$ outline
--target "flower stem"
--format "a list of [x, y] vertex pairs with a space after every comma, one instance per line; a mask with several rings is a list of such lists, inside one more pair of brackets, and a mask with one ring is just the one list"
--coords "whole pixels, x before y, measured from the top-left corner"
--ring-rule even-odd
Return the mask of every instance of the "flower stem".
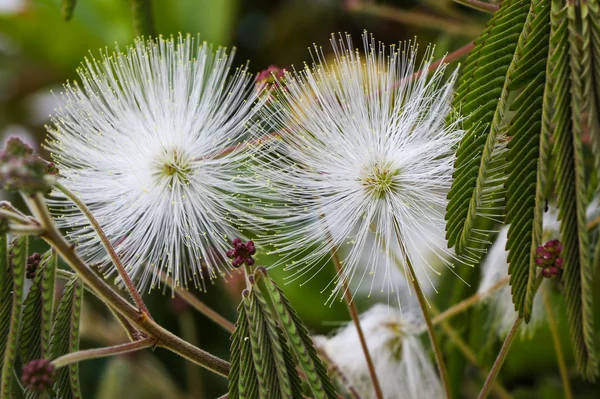
[[522, 321], [522, 317], [517, 317], [503, 344], [501, 349], [484, 384], [484, 385], [478, 397], [480, 399], [485, 399], [488, 395], [492, 385], [496, 378], [507, 356], [511, 346], [516, 336], [517, 331]]
[[228, 375], [230, 367], [229, 363], [183, 340], [165, 329], [133, 306], [110, 286], [87, 265], [81, 259], [75, 252], [74, 247], [67, 242], [56, 227], [49, 213], [43, 197], [39, 192], [32, 196], [28, 202], [32, 211], [46, 231], [40, 236], [51, 245], [93, 291], [109, 306], [129, 320], [147, 335], [157, 340], [156, 345], [166, 348], [195, 363], [225, 377]]
[[550, 297], [547, 286], [543, 291], [544, 305], [545, 305], [546, 313], [554, 345], [561, 378], [563, 385], [565, 399], [572, 399], [573, 395], [569, 379], [567, 368], [562, 349], [558, 328], [550, 300]]
[[404, 255], [409, 272], [408, 278], [416, 292], [418, 301], [422, 311], [426, 324], [429, 336], [435, 356], [437, 365], [447, 398], [451, 399], [451, 389], [449, 381], [448, 373], [441, 349], [439, 342], [436, 336], [434, 328], [430, 314], [429, 307], [419, 283], [411, 261], [406, 252]]
[[[477, 357], [473, 351], [460, 335], [449, 323], [445, 318], [438, 319], [439, 315], [433, 319], [437, 319], [447, 336], [456, 346], [466, 359], [474, 365], [482, 375], [484, 379], [490, 371], [480, 364]], [[511, 397], [510, 393], [497, 381], [493, 381], [492, 388], [500, 399], [510, 399]], [[437, 310], [432, 306], [432, 313], [436, 314]]]
[[205, 304], [187, 290], [174, 286], [171, 278], [167, 277], [163, 272], [160, 275], [161, 280], [165, 282], [168, 286], [174, 289], [176, 295], [185, 301], [194, 308], [212, 321], [216, 323], [226, 331], [232, 333], [235, 329], [234, 324]]
[[492, 13], [496, 12], [499, 8], [499, 6], [494, 4], [488, 3], [484, 1], [478, 0], [452, 0], [458, 3], [477, 10], [485, 12]]
[[111, 243], [99, 223], [85, 204], [71, 191], [60, 183], [56, 183], [56, 188], [60, 191], [79, 208], [82, 213], [84, 214], [99, 237], [101, 242], [111, 258], [119, 274], [136, 305], [137, 305], [141, 312], [147, 314], [151, 319], [151, 316], [141, 296], [129, 276], [125, 268]]
[[77, 363], [81, 361], [105, 357], [127, 353], [147, 348], [153, 346], [156, 340], [153, 338], [145, 338], [140, 340], [112, 346], [79, 351], [64, 355], [52, 361], [55, 368], [60, 368], [73, 363]]
[[432, 324], [436, 325], [443, 321], [456, 315], [466, 310], [472, 306], [478, 303], [489, 296], [493, 293], [507, 285], [509, 281], [509, 277], [506, 277], [495, 284], [486, 291], [482, 293], [477, 293], [468, 298], [467, 298], [447, 309], [441, 313], [432, 318]]
[[360, 342], [367, 364], [370, 376], [372, 381], [376, 396], [379, 399], [383, 399], [383, 395], [373, 362], [369, 352], [360, 321], [359, 315], [355, 304], [353, 300], [350, 288], [344, 278], [343, 278], [341, 262], [336, 248], [334, 247], [331, 252], [332, 254], [332, 258], [342, 285], [344, 292], [344, 299], [352, 319], [355, 325]]
[[482, 27], [475, 24], [467, 24], [461, 21], [446, 18], [438, 16], [400, 8], [381, 4], [370, 3], [361, 3], [350, 7], [349, 11], [360, 13], [405, 24], [422, 27], [434, 30], [441, 30], [447, 33], [457, 35], [471, 37], [478, 37], [482, 30]]

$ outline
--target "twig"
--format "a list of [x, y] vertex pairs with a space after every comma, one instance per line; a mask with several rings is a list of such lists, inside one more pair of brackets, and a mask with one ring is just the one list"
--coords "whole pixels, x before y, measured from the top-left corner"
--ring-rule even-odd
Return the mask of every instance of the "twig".
[[442, 30], [447, 33], [469, 37], [478, 37], [482, 30], [482, 27], [474, 24], [469, 25], [462, 22], [449, 19], [437, 16], [381, 4], [359, 4], [348, 9], [351, 11], [365, 14], [406, 24], [419, 26], [435, 30]]
[[367, 364], [369, 373], [372, 381], [376, 396], [379, 399], [384, 399], [383, 395], [373, 362], [369, 352], [368, 348], [361, 325], [359, 315], [355, 304], [353, 300], [351, 290], [343, 276], [341, 262], [335, 246], [332, 250], [332, 258], [342, 285], [344, 292], [344, 299], [352, 319], [355, 325], [360, 342]]
[[174, 289], [176, 295], [187, 302], [187, 303], [228, 332], [232, 333], [235, 329], [234, 324], [209, 307], [188, 291], [179, 287], [173, 285], [172, 279], [168, 277], [162, 272], [160, 275], [161, 280], [165, 282], [168, 286]]
[[[436, 336], [434, 327], [432, 323], [429, 307], [413, 267], [412, 262], [401, 241], [399, 246], [409, 272], [407, 278], [411, 283], [417, 295], [418, 302], [422, 311], [425, 322], [436, 360], [441, 381], [442, 381], [447, 398], [451, 399], [451, 390], [447, 368], [445, 362], [439, 342]], [[397, 220], [394, 220], [394, 225], [398, 239], [401, 237], [400, 230]]]
[[547, 286], [542, 290], [546, 312], [555, 350], [561, 378], [563, 385], [565, 399], [572, 399], [573, 395], [571, 387], [567, 368], [562, 349], [558, 328], [550, 300], [550, 297]]
[[517, 317], [503, 344], [501, 349], [484, 384], [484, 385], [478, 397], [480, 399], [485, 399], [489, 394], [489, 392], [507, 356], [511, 346], [517, 334], [518, 329], [522, 321], [522, 317]]
[[499, 8], [499, 6], [494, 4], [479, 0], [453, 0], [453, 1], [471, 8], [481, 11], [491, 13], [495, 13]]
[[154, 338], [145, 338], [140, 340], [112, 346], [79, 351], [64, 355], [52, 361], [55, 368], [59, 368], [82, 361], [128, 353], [150, 347], [154, 345], [156, 341]]
[[482, 293], [477, 293], [440, 313], [432, 319], [432, 324], [435, 325], [462, 312], [481, 301], [489, 296], [493, 293], [507, 285], [509, 281], [509, 276], [499, 281], [491, 287], [486, 291]]
[[[447, 319], [440, 319], [439, 322], [441, 327], [449, 338], [456, 346], [469, 362], [470, 362], [476, 367], [484, 379], [489, 372], [489, 369], [480, 364], [475, 353], [473, 351], [460, 335], [449, 323]], [[510, 399], [512, 395], [497, 381], [493, 381], [492, 388], [500, 399]], [[437, 313], [437, 309], [432, 305], [432, 313]]]
[[46, 231], [41, 237], [48, 242], [77, 273], [83, 280], [104, 302], [129, 320], [150, 337], [154, 337], [157, 341], [157, 345], [166, 348], [195, 363], [225, 377], [228, 375], [230, 367], [229, 363], [185, 341], [168, 331], [134, 307], [111, 287], [86, 264], [81, 259], [75, 252], [74, 247], [67, 242], [56, 227], [48, 211], [45, 201], [41, 194], [37, 193], [27, 200], [30, 208]]
[[56, 188], [60, 191], [70, 200], [75, 204], [88, 220], [95, 231], [98, 235], [104, 247], [108, 253], [115, 266], [129, 293], [141, 312], [146, 314], [151, 318], [152, 318], [141, 296], [133, 283], [115, 250], [99, 223], [86, 205], [71, 191], [66, 187], [60, 183], [56, 183]]

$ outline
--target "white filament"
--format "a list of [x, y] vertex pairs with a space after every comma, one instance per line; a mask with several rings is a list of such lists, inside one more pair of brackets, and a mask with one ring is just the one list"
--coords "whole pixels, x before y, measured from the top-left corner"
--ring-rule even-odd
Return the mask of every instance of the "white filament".
[[[246, 141], [246, 124], [253, 114], [257, 95], [246, 67], [239, 68], [230, 76], [233, 51], [229, 56], [224, 48], [215, 49], [197, 38], [180, 36], [176, 39], [138, 40], [124, 52], [103, 52], [100, 59], [87, 59], [78, 72], [82, 83], [67, 84], [60, 96], [61, 106], [54, 115], [47, 146], [60, 170], [62, 183], [87, 205], [120, 255], [128, 271], [142, 288], [158, 282], [158, 272], [166, 272], [179, 284], [192, 280], [197, 284], [203, 281], [202, 266], [211, 277], [221, 269], [224, 251], [233, 237], [241, 235], [233, 226], [245, 206], [239, 195], [245, 191], [246, 180], [240, 178], [240, 171], [253, 151], [222, 153]], [[57, 193], [53, 204], [59, 212], [58, 225], [70, 229], [72, 239], [78, 243], [78, 249], [92, 264], [109, 265], [109, 259], [96, 234], [82, 213]]]

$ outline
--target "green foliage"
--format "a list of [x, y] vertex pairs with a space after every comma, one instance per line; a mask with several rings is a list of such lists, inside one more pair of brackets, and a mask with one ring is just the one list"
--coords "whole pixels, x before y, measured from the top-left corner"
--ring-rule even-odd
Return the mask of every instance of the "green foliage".
[[232, 366], [229, 377], [229, 398], [302, 398], [302, 386], [296, 367], [297, 363], [303, 372], [313, 397], [327, 399], [338, 397], [324, 367], [318, 356], [306, 329], [297, 315], [274, 282], [259, 270], [250, 279], [256, 282], [250, 290], [246, 290], [238, 310], [239, 314], [235, 332], [232, 337], [231, 352], [231, 360]]
[[57, 263], [57, 257], [49, 250], [44, 256], [37, 270], [30, 289], [23, 304], [23, 311], [20, 336], [20, 355], [22, 364], [27, 364], [29, 361], [46, 357], [48, 353], [52, 323], [54, 295], [54, 289], [55, 271]]
[[[53, 360], [63, 355], [74, 352], [79, 350], [79, 331], [80, 315], [83, 297], [83, 283], [77, 278], [73, 278], [65, 286], [62, 298], [58, 307], [52, 330], [48, 355], [49, 360]], [[77, 399], [81, 398], [81, 394], [79, 384], [79, 368], [78, 363], [73, 363], [58, 370], [57, 378], [53, 388], [55, 394], [62, 399]]]
[[14, 371], [13, 369], [16, 358], [20, 315], [21, 311], [24, 282], [24, 275], [27, 256], [28, 238], [24, 236], [18, 236], [14, 238], [10, 246], [10, 250], [7, 250], [7, 239], [5, 235], [0, 240], [0, 296], [0, 357], [1, 361], [0, 398], [11, 398]]
[[[483, 218], [492, 218], [502, 223], [504, 214], [502, 196], [498, 194], [503, 190], [502, 167], [493, 164], [501, 155], [503, 151], [502, 135], [504, 110], [508, 92], [506, 78], [512, 67], [518, 38], [523, 30], [530, 2], [518, 0], [505, 0], [488, 24], [466, 61], [456, 94], [455, 105], [463, 115], [468, 115], [462, 123], [467, 132], [457, 151], [453, 184], [448, 195], [449, 202], [446, 213], [447, 224], [446, 230], [449, 246], [454, 246], [458, 254], [468, 253], [471, 262], [477, 263], [489, 244], [489, 230], [477, 228]], [[484, 244], [475, 250], [468, 251], [476, 244]]]
[[61, 0], [61, 12], [62, 18], [66, 21], [68, 21], [72, 18], [74, 11], [77, 0]]
[[561, 225], [561, 237], [563, 246], [564, 272], [563, 276], [567, 316], [574, 353], [580, 371], [591, 380], [597, 373], [597, 364], [594, 352], [591, 280], [593, 271], [588, 256], [589, 241], [585, 215], [586, 204], [585, 172], [583, 163], [582, 132], [582, 111], [584, 107], [581, 56], [581, 37], [575, 20], [579, 9], [571, 3], [564, 8], [561, 1], [552, 0], [552, 50], [551, 54], [554, 106], [554, 153], [556, 157], [556, 189]]
[[509, 90], [521, 90], [518, 96], [510, 106], [515, 112], [509, 127], [510, 140], [508, 147], [506, 193], [506, 203], [507, 209], [506, 222], [510, 223], [507, 244], [511, 290], [516, 309], [526, 322], [530, 320], [535, 292], [536, 264], [536, 249], [541, 243], [543, 230], [544, 194], [549, 146], [550, 83], [547, 59], [549, 50], [550, 26], [550, 0], [533, 0], [526, 24], [520, 38], [515, 58], [514, 68], [507, 80]]

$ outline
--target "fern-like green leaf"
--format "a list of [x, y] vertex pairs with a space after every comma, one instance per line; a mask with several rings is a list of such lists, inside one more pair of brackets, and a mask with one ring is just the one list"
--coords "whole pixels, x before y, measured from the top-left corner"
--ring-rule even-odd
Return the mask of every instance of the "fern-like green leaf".
[[229, 393], [229, 398], [302, 399], [302, 385], [295, 367], [295, 362], [290, 353], [286, 339], [273, 316], [266, 300], [258, 289], [252, 289], [245, 294], [239, 309], [239, 316], [235, 331], [232, 338], [231, 353], [232, 368], [230, 372]]
[[337, 395], [334, 387], [321, 360], [318, 356], [311, 339], [305, 327], [297, 314], [283, 293], [274, 282], [260, 271], [257, 271], [256, 276], [259, 284], [263, 284], [264, 290], [269, 293], [269, 298], [279, 319], [279, 323], [286, 337], [292, 351], [298, 360], [300, 366], [305, 374], [313, 395], [315, 399], [336, 399]]
[[[448, 195], [449, 201], [446, 212], [446, 236], [449, 246], [455, 247], [458, 254], [468, 254], [472, 263], [478, 262], [490, 243], [488, 231], [477, 228], [481, 218], [489, 218], [500, 222], [504, 220], [503, 196], [497, 193], [503, 190], [503, 169], [492, 165], [502, 155], [503, 147], [502, 138], [504, 110], [508, 92], [506, 78], [511, 69], [518, 40], [523, 29], [529, 9], [529, 1], [515, 0], [504, 0], [485, 30], [475, 43], [475, 47], [467, 59], [459, 83], [455, 99], [455, 107], [466, 117], [463, 123], [466, 133], [457, 151], [453, 184]], [[475, 242], [478, 247], [476, 251], [470, 250]]]
[[[63, 355], [74, 352], [79, 350], [79, 330], [80, 316], [83, 297], [83, 284], [78, 278], [74, 278], [66, 284], [56, 315], [51, 335], [48, 359], [53, 360]], [[58, 370], [56, 381], [53, 388], [55, 395], [62, 399], [81, 399], [81, 393], [79, 383], [79, 370], [78, 363], [73, 363]]]
[[515, 57], [515, 66], [508, 79], [508, 87], [512, 90], [523, 89], [511, 105], [515, 112], [509, 127], [508, 158], [506, 188], [506, 220], [509, 225], [507, 246], [511, 289], [515, 308], [526, 321], [530, 319], [535, 292], [536, 262], [536, 247], [541, 244], [543, 229], [544, 197], [549, 145], [550, 85], [548, 59], [550, 31], [550, 0], [534, 0], [521, 36]]
[[[590, 136], [595, 164], [596, 182], [600, 171], [600, 0], [581, 0], [581, 26], [582, 48], [582, 61], [583, 97], [586, 102], [586, 112], [588, 115], [588, 129]], [[598, 188], [597, 183], [594, 189], [595, 192]]]
[[22, 306], [25, 267], [27, 258], [28, 236], [18, 236], [14, 238], [8, 251], [6, 247], [7, 242], [5, 235], [0, 241], [0, 255], [2, 259], [0, 272], [2, 275], [0, 289], [1, 300], [0, 307], [0, 357], [1, 363], [0, 398], [9, 398], [13, 389], [14, 365], [16, 358], [20, 315]]
[[52, 322], [54, 291], [54, 281], [57, 258], [50, 250], [43, 256], [30, 289], [23, 304], [23, 312], [21, 325], [20, 342], [20, 355], [22, 364], [27, 364], [29, 361], [46, 357], [48, 352]]
[[581, 35], [577, 25], [577, 6], [569, 2], [565, 8], [561, 0], [553, 0], [551, 17], [552, 23], [551, 54], [554, 106], [554, 153], [556, 157], [555, 169], [561, 236], [563, 248], [564, 270], [563, 276], [567, 317], [573, 349], [578, 368], [588, 379], [593, 379], [597, 373], [597, 364], [594, 347], [591, 281], [593, 272], [588, 256], [588, 234], [585, 217], [586, 208], [585, 175], [583, 160], [582, 135], [583, 118], [582, 113], [585, 103], [583, 96], [582, 71], [582, 50]]

